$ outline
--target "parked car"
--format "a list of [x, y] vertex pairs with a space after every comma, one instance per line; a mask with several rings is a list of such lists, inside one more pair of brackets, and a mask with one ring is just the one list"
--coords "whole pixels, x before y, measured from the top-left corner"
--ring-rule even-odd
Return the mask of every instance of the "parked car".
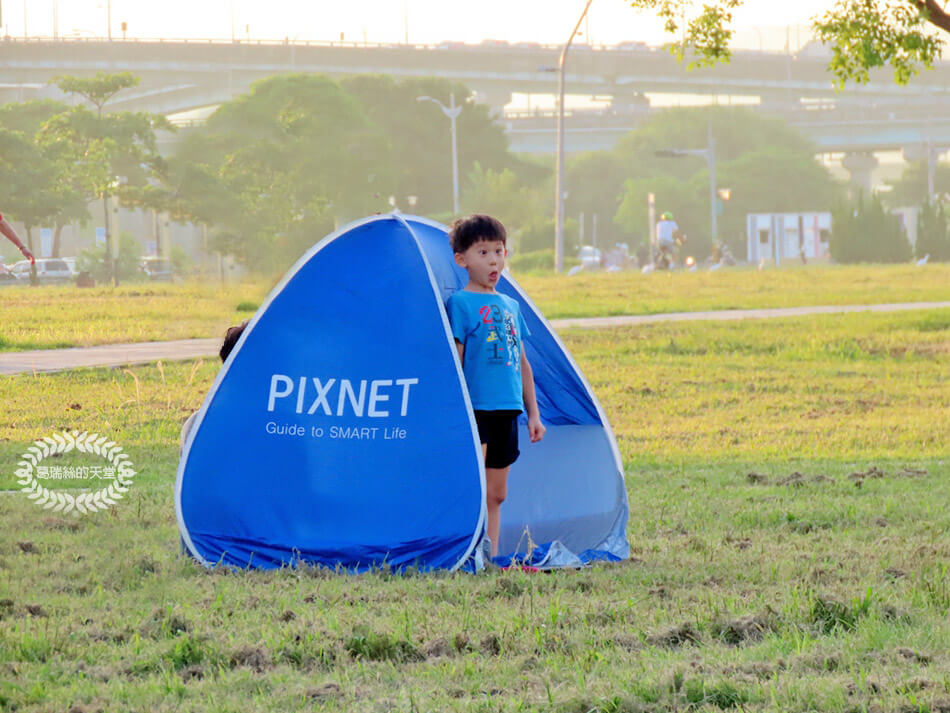
[[[38, 281], [43, 284], [64, 284], [72, 281], [74, 274], [66, 260], [59, 258], [41, 258], [35, 260], [36, 272]], [[12, 271], [19, 281], [28, 282], [30, 278], [31, 267], [29, 260], [21, 260], [13, 266]]]
[[4, 265], [0, 263], [0, 287], [9, 285], [18, 284], [18, 280], [11, 270]]
[[602, 267], [602, 256], [601, 252], [598, 248], [591, 246], [582, 246], [579, 251], [578, 255], [582, 268], [587, 270], [594, 269], [598, 269]]
[[141, 260], [139, 268], [141, 273], [150, 281], [169, 281], [173, 280], [173, 271], [171, 263], [168, 259], [159, 257], [146, 257]]

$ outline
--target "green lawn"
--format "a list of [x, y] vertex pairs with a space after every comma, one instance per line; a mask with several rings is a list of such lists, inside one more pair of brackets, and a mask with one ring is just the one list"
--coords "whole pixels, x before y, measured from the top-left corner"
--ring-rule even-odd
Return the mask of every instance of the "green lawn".
[[772, 308], [821, 305], [871, 304], [950, 300], [950, 264], [934, 264], [922, 269], [908, 265], [885, 266], [881, 265], [863, 266], [811, 265], [774, 269], [730, 268], [711, 273], [707, 271], [664, 273], [645, 275], [638, 273], [594, 273], [567, 278], [550, 275], [517, 275], [517, 279], [549, 318], [556, 318], [754, 308]]
[[[950, 301], [950, 264], [934, 264], [922, 269], [911, 266], [799, 266], [776, 270], [732, 269], [710, 272], [641, 275], [637, 272], [564, 276], [528, 274], [516, 276], [548, 318], [620, 315], [722, 309], [929, 301]], [[199, 337], [222, 337], [227, 327], [250, 317], [277, 281], [257, 281], [228, 285], [192, 282], [181, 285], [142, 284], [86, 289], [71, 287], [11, 287], [0, 290], [0, 351], [50, 348]]]
[[42, 511], [18, 493], [0, 495], [0, 517], [7, 535], [0, 547], [0, 711], [98, 710], [559, 711], [949, 711], [950, 684], [950, 310], [796, 318], [754, 323], [660, 324], [628, 329], [567, 332], [565, 341], [592, 382], [616, 431], [625, 463], [630, 506], [631, 562], [586, 570], [533, 575], [513, 571], [463, 575], [337, 577], [316, 571], [211, 573], [178, 556], [172, 498], [179, 424], [199, 405], [219, 366], [212, 361], [0, 379], [0, 487], [12, 488], [14, 463], [32, 439], [71, 427], [106, 434], [125, 447], [140, 472], [128, 496], [107, 512], [73, 518]]

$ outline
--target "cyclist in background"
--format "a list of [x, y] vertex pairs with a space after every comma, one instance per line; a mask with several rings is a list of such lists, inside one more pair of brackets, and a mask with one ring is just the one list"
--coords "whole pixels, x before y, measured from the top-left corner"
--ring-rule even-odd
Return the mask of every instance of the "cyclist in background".
[[675, 235], [679, 230], [678, 224], [673, 219], [672, 213], [668, 212], [664, 212], [656, 225], [657, 243], [660, 250], [670, 253], [672, 253], [675, 246]]

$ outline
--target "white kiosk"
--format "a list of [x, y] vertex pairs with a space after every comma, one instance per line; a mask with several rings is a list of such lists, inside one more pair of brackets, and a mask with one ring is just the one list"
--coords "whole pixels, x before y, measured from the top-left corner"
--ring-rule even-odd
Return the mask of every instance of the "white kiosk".
[[815, 212], [813, 213], [760, 213], [747, 215], [747, 259], [751, 264], [764, 259], [774, 259], [777, 265], [784, 259], [799, 259], [803, 256], [807, 259], [820, 259], [828, 257], [831, 228], [831, 212]]

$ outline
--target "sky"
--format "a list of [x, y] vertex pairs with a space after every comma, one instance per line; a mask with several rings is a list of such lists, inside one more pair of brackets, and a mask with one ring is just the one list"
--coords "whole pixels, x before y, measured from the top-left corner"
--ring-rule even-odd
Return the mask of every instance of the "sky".
[[[121, 37], [121, 22], [127, 22], [129, 37], [231, 39], [233, 29], [239, 39], [338, 41], [342, 32], [345, 41], [383, 43], [408, 42], [416, 44], [437, 44], [443, 41], [478, 43], [485, 39], [560, 44], [566, 40], [584, 7], [584, 0], [311, 0], [159, 0], [0, 0], [5, 35], [24, 36], [24, 17], [28, 36], [53, 36], [54, 7], [60, 36], [103, 37], [107, 31], [107, 15], [111, 5], [113, 37]], [[833, 0], [798, 0], [792, 3], [779, 3], [774, 0], [749, 0], [735, 13], [736, 47], [784, 49], [787, 31], [792, 50], [808, 41], [807, 27], [813, 17], [829, 8]], [[669, 40], [655, 16], [636, 12], [622, 0], [594, 0], [581, 42], [610, 45], [633, 40], [657, 45]]]

